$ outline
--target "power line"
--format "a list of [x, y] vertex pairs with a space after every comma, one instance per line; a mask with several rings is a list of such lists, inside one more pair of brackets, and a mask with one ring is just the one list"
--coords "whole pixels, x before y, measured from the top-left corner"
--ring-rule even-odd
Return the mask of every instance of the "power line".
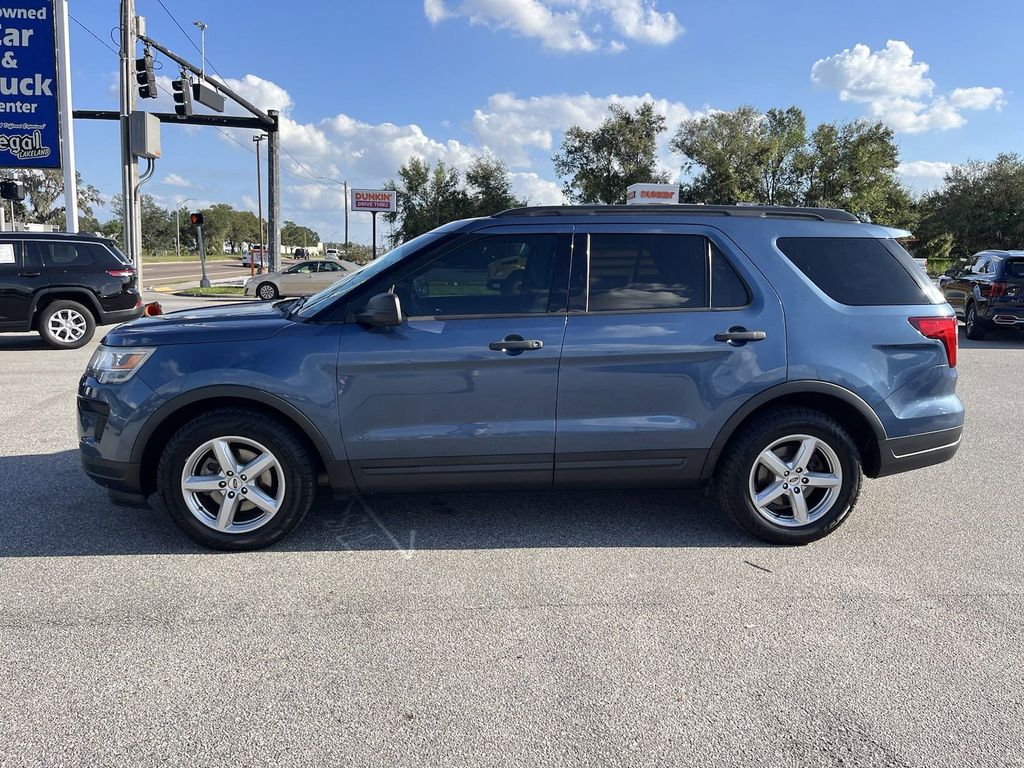
[[98, 42], [119, 57], [120, 53], [85, 25], [73, 15], [69, 14], [69, 17], [85, 31], [90, 35]]

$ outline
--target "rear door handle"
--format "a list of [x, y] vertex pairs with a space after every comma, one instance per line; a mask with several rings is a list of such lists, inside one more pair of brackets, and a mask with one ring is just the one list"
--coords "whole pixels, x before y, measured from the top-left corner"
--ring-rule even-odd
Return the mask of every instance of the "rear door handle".
[[718, 342], [724, 342], [736, 345], [741, 345], [747, 342], [764, 340], [767, 336], [766, 332], [762, 331], [750, 331], [740, 326], [734, 326], [726, 332], [722, 332], [715, 334], [714, 339]]
[[26, 277], [37, 277], [41, 275], [41, 272], [35, 271], [28, 271], [24, 272], [18, 272], [19, 276]]
[[514, 353], [531, 350], [535, 350], [543, 348], [543, 341], [539, 340], [525, 340], [521, 337], [516, 335], [511, 335], [500, 341], [494, 341], [489, 344], [489, 349], [493, 351], [501, 351]]

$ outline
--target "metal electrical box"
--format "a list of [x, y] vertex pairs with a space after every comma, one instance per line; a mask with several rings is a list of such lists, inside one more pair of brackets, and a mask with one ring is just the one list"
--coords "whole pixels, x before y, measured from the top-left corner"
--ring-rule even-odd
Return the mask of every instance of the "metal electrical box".
[[161, 157], [160, 132], [160, 120], [152, 114], [142, 111], [136, 111], [131, 114], [129, 119], [130, 127], [130, 148], [133, 156], [154, 159]]

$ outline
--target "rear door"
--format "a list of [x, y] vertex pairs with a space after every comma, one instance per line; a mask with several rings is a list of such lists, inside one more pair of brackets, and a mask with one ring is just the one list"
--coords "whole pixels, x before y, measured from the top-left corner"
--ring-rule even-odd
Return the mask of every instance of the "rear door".
[[656, 233], [634, 225], [578, 226], [574, 241], [572, 287], [559, 379], [555, 466], [555, 487], [599, 486], [684, 485], [698, 479], [706, 454], [726, 419], [748, 398], [786, 378], [786, 346], [782, 307], [777, 295], [747, 258], [716, 229], [697, 226], [659, 226]]
[[0, 327], [7, 329], [20, 328], [28, 322], [32, 298], [35, 292], [46, 285], [46, 276], [44, 268], [34, 256], [26, 253], [20, 240], [7, 237], [0, 237]]
[[[467, 235], [427, 253], [397, 273], [380, 277], [353, 300], [353, 313], [372, 295], [390, 291], [398, 296], [405, 316], [400, 326], [383, 330], [348, 321], [343, 331], [338, 364], [338, 403], [346, 449], [359, 490], [380, 492], [405, 488], [551, 488], [552, 480], [558, 364], [564, 332], [571, 227], [497, 227]], [[522, 262], [522, 269], [495, 285], [490, 265], [511, 256]]]

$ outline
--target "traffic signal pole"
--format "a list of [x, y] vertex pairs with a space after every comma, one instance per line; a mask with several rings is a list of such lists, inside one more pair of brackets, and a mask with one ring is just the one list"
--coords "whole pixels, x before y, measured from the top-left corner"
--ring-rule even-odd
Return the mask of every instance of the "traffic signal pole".
[[137, 36], [134, 0], [121, 0], [120, 13], [121, 42], [120, 57], [120, 121], [123, 213], [122, 222], [126, 254], [135, 266], [140, 291], [143, 286], [143, 271], [141, 247], [141, 219], [138, 201], [138, 161], [131, 153], [130, 130], [130, 116], [136, 105], [136, 95], [134, 71], [134, 58]]
[[273, 121], [273, 127], [268, 130], [268, 212], [269, 272], [276, 272], [279, 268], [279, 256], [281, 244], [280, 175], [280, 161], [279, 116], [277, 110], [268, 110], [268, 115]]

